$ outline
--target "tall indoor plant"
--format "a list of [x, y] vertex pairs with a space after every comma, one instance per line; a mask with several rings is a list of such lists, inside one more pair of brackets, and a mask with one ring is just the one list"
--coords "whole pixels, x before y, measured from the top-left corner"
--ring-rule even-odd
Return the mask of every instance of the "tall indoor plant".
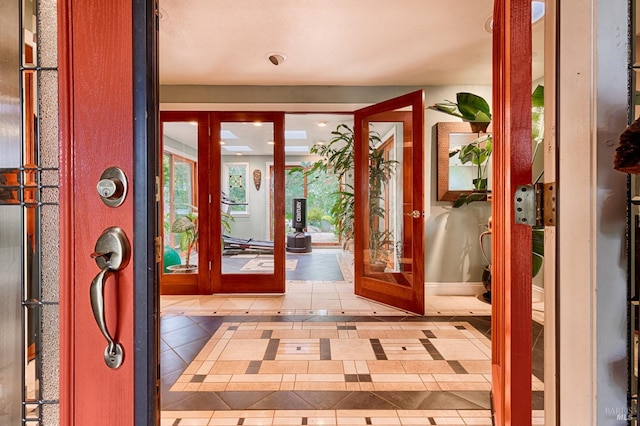
[[189, 205], [192, 211], [175, 219], [171, 226], [171, 232], [179, 234], [179, 244], [181, 252], [185, 252], [185, 265], [175, 265], [168, 268], [175, 272], [188, 272], [197, 270], [197, 265], [193, 265], [190, 263], [192, 251], [196, 248], [198, 240], [198, 220], [197, 207]]
[[[318, 171], [334, 174], [341, 183], [341, 189], [336, 193], [337, 199], [330, 211], [336, 227], [336, 232], [340, 237], [343, 243], [343, 247], [348, 248], [354, 237], [354, 206], [355, 202], [353, 182], [354, 158], [354, 134], [352, 128], [345, 124], [339, 124], [332, 133], [332, 139], [326, 144], [316, 144], [309, 149], [311, 153], [320, 156], [318, 160], [310, 164], [305, 168], [296, 168], [291, 171], [303, 171], [307, 177]], [[369, 240], [370, 264], [386, 262], [390, 255], [389, 246], [393, 246], [393, 236], [390, 230], [379, 230], [380, 221], [384, 221], [385, 216], [383, 191], [394, 173], [397, 161], [386, 159], [383, 152], [379, 149], [381, 139], [378, 133], [371, 131], [369, 135], [369, 214], [369, 226], [371, 231]]]

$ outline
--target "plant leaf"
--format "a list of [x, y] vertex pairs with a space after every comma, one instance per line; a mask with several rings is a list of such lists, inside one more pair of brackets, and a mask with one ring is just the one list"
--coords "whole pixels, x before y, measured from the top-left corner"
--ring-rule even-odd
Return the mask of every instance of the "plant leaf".
[[467, 92], [460, 92], [456, 94], [457, 102], [457, 106], [464, 119], [471, 121], [487, 122], [491, 122], [491, 114], [489, 105], [485, 99], [477, 95]]
[[195, 224], [189, 217], [185, 216], [181, 216], [174, 221], [171, 227], [171, 232], [176, 233], [182, 233], [195, 228]]

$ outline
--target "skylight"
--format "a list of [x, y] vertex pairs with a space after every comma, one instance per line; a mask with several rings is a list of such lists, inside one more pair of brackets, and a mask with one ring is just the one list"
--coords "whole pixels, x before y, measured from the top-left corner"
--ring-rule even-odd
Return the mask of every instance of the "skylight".
[[285, 130], [285, 139], [288, 140], [305, 140], [307, 139], [307, 135], [305, 130]]
[[285, 146], [285, 152], [289, 152], [304, 153], [309, 152], [309, 147], [307, 146]]
[[220, 135], [222, 140], [223, 139], [238, 139], [238, 138], [232, 131], [222, 129]]
[[226, 151], [233, 152], [249, 152], [254, 151], [248, 146], [243, 146], [241, 145], [237, 146], [225, 145], [221, 147]]

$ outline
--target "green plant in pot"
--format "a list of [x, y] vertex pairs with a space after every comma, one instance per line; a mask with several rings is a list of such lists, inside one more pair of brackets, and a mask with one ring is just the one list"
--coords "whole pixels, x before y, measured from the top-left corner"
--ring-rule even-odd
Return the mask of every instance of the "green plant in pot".
[[[341, 183], [341, 189], [335, 193], [337, 197], [331, 209], [336, 234], [340, 237], [343, 244], [343, 248], [348, 249], [354, 238], [354, 206], [355, 202], [352, 175], [354, 168], [354, 132], [347, 124], [339, 124], [332, 133], [332, 139], [326, 144], [317, 144], [311, 147], [310, 152], [321, 157], [316, 162], [292, 169], [289, 173], [302, 172], [308, 177], [319, 171], [334, 174]], [[369, 134], [369, 214], [370, 235], [369, 242], [370, 264], [377, 262], [382, 263], [382, 259], [390, 257], [388, 247], [393, 246], [393, 237], [390, 231], [379, 230], [379, 224], [384, 223], [385, 215], [383, 193], [395, 170], [397, 161], [385, 159], [384, 154], [379, 148], [382, 138], [372, 130]]]
[[179, 244], [181, 252], [185, 252], [185, 265], [174, 265], [168, 268], [174, 272], [194, 272], [197, 270], [197, 266], [190, 263], [192, 251], [197, 248], [198, 236], [198, 220], [197, 207], [189, 205], [192, 211], [175, 219], [170, 228], [172, 233], [179, 234]]

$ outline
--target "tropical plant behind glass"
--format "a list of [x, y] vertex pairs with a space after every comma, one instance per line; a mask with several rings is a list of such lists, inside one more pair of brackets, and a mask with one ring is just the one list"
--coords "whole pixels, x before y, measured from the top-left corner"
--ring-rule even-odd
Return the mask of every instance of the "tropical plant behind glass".
[[185, 265], [192, 266], [190, 262], [191, 253], [196, 247], [198, 240], [198, 221], [197, 206], [187, 205], [192, 211], [175, 219], [171, 226], [171, 232], [179, 234], [179, 245], [182, 252], [186, 251], [185, 260]]
[[[331, 213], [336, 227], [336, 233], [341, 237], [344, 245], [352, 241], [354, 237], [354, 206], [355, 202], [352, 175], [354, 168], [354, 132], [347, 124], [339, 124], [332, 133], [333, 137], [326, 145], [316, 144], [309, 149], [311, 154], [320, 155], [320, 159], [314, 162], [292, 170], [292, 172], [303, 171], [308, 177], [319, 171], [334, 174], [341, 183], [341, 190], [334, 192], [337, 197], [331, 209]], [[393, 237], [388, 230], [382, 239], [374, 231], [378, 229], [377, 225], [385, 216], [383, 195], [385, 186], [393, 175], [397, 161], [385, 159], [383, 150], [378, 149], [381, 143], [381, 138], [376, 132], [370, 131], [369, 138], [369, 226], [373, 233], [369, 234], [371, 261], [376, 257], [382, 257], [381, 251], [386, 249], [388, 245], [393, 243]]]

